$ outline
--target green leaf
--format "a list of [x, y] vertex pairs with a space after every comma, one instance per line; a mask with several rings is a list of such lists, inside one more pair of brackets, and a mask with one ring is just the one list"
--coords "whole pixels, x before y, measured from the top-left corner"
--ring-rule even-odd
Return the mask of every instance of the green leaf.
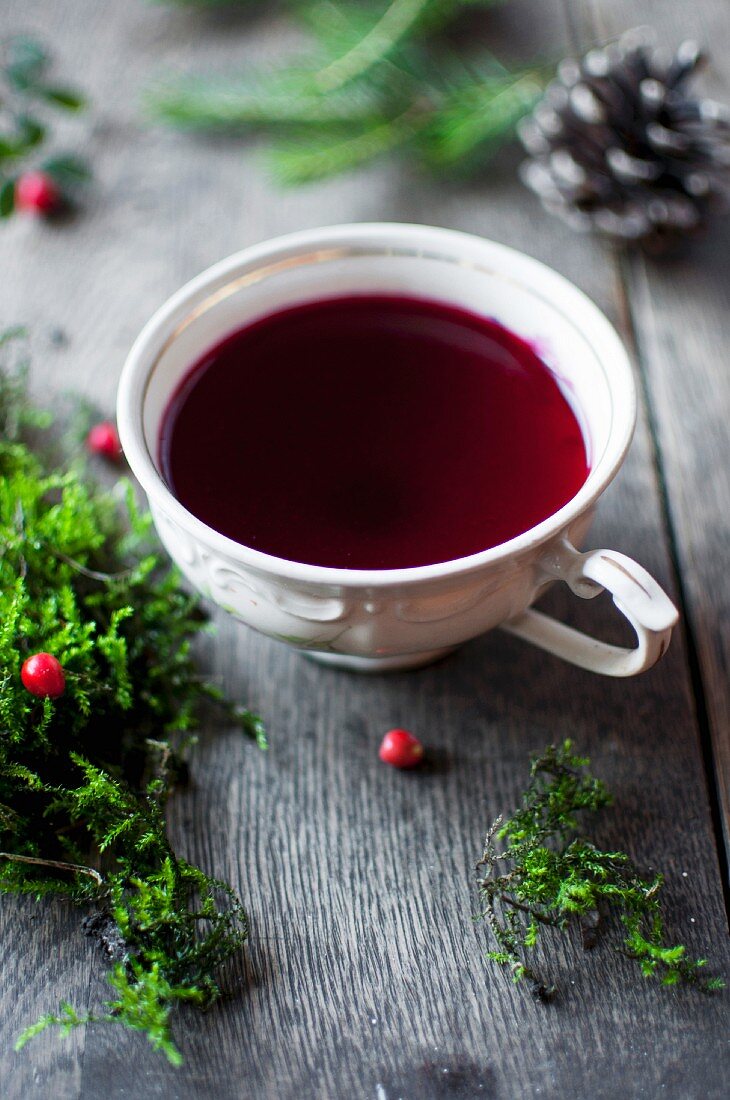
[[48, 55], [42, 45], [34, 38], [23, 36], [17, 36], [8, 42], [7, 53], [7, 62], [5, 70], [8, 80], [17, 91], [26, 91], [34, 87], [42, 77], [48, 65], [49, 60]]
[[91, 172], [87, 162], [79, 157], [71, 155], [61, 155], [49, 158], [43, 162], [41, 167], [64, 188], [73, 187], [86, 182], [91, 178]]
[[45, 136], [45, 127], [37, 120], [31, 116], [23, 115], [15, 119], [15, 132], [11, 135], [0, 138], [0, 159], [9, 159], [14, 160], [25, 156], [41, 143]]
[[17, 149], [18, 155], [26, 153], [42, 143], [46, 135], [46, 129], [42, 122], [34, 117], [26, 114], [20, 116], [17, 120], [18, 137], [17, 138]]
[[15, 181], [11, 179], [6, 179], [0, 186], [0, 217], [4, 218], [9, 216], [13, 212], [15, 204]]
[[76, 111], [85, 107], [87, 102], [84, 96], [76, 91], [66, 88], [58, 87], [44, 86], [38, 89], [40, 95], [45, 100], [67, 110]]

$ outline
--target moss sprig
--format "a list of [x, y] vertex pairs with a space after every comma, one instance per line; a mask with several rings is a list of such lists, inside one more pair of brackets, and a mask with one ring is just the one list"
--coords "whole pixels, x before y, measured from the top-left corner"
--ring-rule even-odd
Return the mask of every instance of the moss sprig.
[[603, 783], [588, 772], [589, 760], [574, 754], [570, 740], [558, 747], [550, 746], [531, 762], [530, 781], [520, 806], [506, 822], [500, 817], [491, 825], [477, 868], [481, 913], [496, 940], [497, 950], [489, 951], [487, 958], [510, 969], [516, 982], [527, 980], [536, 999], [549, 1002], [557, 988], [542, 977], [528, 959], [545, 927], [565, 930], [578, 923], [585, 948], [595, 946], [606, 917], [613, 915], [623, 929], [617, 949], [638, 962], [644, 976], [657, 978], [667, 987], [684, 981], [709, 992], [724, 987], [723, 979], [705, 976], [706, 959], [688, 957], [685, 946], [666, 943], [660, 900], [662, 874], [644, 875], [624, 851], [604, 851], [581, 834], [583, 815], [609, 806], [612, 797]]
[[[65, 1004], [24, 1031], [19, 1046], [51, 1024], [65, 1033], [94, 1019], [139, 1030], [174, 1063], [181, 1061], [169, 1025], [174, 1007], [184, 1002], [206, 1006], [219, 995], [218, 968], [246, 940], [248, 925], [243, 907], [231, 888], [178, 857], [171, 848], [165, 822], [165, 804], [177, 778], [185, 771], [184, 756], [206, 699], [223, 706], [245, 733], [265, 746], [265, 733], [259, 717], [228, 703], [199, 673], [190, 647], [206, 623], [200, 608], [162, 559], [151, 537], [149, 517], [137, 510], [131, 486], [122, 484], [116, 493], [99, 488], [79, 465], [60, 470], [42, 454], [36, 437], [46, 420], [27, 406], [23, 386], [24, 362], [15, 352], [16, 364], [0, 370], [0, 855], [0, 891], [33, 896], [62, 895], [85, 908], [84, 931], [97, 937], [112, 964], [109, 979], [113, 994], [101, 1011], [88, 1015]], [[66, 692], [58, 699], [35, 697], [23, 685], [19, 674], [24, 659], [36, 652], [50, 652], [60, 661], [66, 677]], [[13, 354], [21, 334], [15, 332], [0, 340], [0, 353]]]

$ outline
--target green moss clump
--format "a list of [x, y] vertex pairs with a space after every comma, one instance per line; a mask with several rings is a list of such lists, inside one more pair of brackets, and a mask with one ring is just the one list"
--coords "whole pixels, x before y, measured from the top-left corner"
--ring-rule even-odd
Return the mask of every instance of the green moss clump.
[[[45, 418], [26, 405], [22, 369], [0, 370], [0, 891], [34, 896], [62, 895], [87, 908], [85, 930], [98, 936], [111, 961], [112, 996], [99, 1014], [83, 1016], [64, 1003], [58, 1015], [46, 1016], [20, 1036], [19, 1046], [51, 1023], [67, 1031], [94, 1018], [139, 1030], [175, 1064], [181, 1059], [170, 1032], [170, 1012], [180, 1001], [206, 1005], [218, 997], [217, 968], [246, 940], [248, 920], [232, 889], [176, 856], [169, 844], [164, 815], [166, 798], [185, 767], [183, 757], [204, 700], [214, 698], [264, 747], [264, 729], [258, 717], [223, 702], [218, 691], [201, 678], [191, 652], [191, 642], [206, 624], [198, 603], [180, 588], [177, 574], [163, 562], [151, 538], [149, 517], [138, 512], [131, 484], [120, 495], [90, 482], [80, 463], [61, 471], [42, 453]], [[35, 698], [22, 685], [19, 669], [30, 654], [46, 651], [58, 658], [67, 677], [65, 694], [56, 700]], [[13, 332], [0, 339], [0, 352], [8, 357], [19, 333]]]

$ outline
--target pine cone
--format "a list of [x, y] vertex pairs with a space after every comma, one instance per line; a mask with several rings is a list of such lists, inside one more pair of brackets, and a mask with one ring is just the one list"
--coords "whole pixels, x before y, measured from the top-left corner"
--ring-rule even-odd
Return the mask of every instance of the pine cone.
[[690, 96], [685, 86], [704, 59], [697, 45], [687, 40], [672, 56], [652, 47], [643, 29], [625, 34], [618, 44], [589, 52], [582, 60], [566, 59], [531, 116], [520, 124], [520, 138], [530, 156], [520, 167], [521, 178], [539, 197], [545, 209], [562, 217], [571, 227], [581, 230], [593, 229], [614, 239], [642, 240], [656, 246], [702, 226], [712, 211], [730, 206], [730, 112], [718, 103]]

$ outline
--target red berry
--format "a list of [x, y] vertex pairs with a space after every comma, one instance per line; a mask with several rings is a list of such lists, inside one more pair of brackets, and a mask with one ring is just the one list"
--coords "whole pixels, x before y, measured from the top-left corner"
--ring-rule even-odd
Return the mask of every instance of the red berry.
[[403, 729], [393, 729], [385, 734], [379, 750], [379, 756], [382, 761], [395, 767], [404, 769], [416, 766], [424, 756], [424, 748], [420, 741], [407, 731]]
[[21, 671], [21, 679], [24, 686], [31, 694], [40, 697], [58, 698], [65, 692], [65, 677], [63, 669], [60, 663], [52, 654], [41, 652], [31, 656], [23, 663]]
[[15, 198], [16, 204], [19, 209], [41, 214], [47, 214], [53, 212], [60, 204], [61, 197], [58, 187], [52, 178], [44, 172], [38, 171], [30, 171], [21, 175], [17, 180], [15, 186]]
[[101, 455], [114, 462], [119, 462], [122, 455], [122, 450], [117, 430], [114, 424], [107, 420], [93, 426], [89, 432], [86, 441], [88, 449], [91, 453]]

